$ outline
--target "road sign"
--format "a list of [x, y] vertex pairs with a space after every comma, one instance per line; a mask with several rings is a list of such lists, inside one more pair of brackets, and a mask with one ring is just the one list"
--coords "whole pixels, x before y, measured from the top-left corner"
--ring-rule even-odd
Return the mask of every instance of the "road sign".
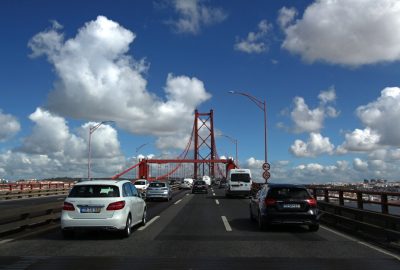
[[264, 171], [263, 176], [264, 179], [267, 180], [270, 178], [270, 174], [269, 171]]
[[270, 164], [266, 162], [262, 165], [263, 170], [267, 170], [266, 171], [270, 169]]

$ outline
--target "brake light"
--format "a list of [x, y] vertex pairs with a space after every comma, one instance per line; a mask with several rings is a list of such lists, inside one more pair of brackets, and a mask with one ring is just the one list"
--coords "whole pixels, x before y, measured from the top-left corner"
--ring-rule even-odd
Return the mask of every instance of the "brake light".
[[109, 204], [106, 210], [111, 211], [123, 209], [125, 205], [125, 201], [120, 201], [116, 202]]
[[310, 207], [317, 207], [317, 202], [315, 198], [311, 198], [306, 200]]
[[68, 211], [74, 211], [75, 209], [73, 204], [66, 202], [64, 202], [63, 206], [63, 210]]
[[265, 201], [265, 205], [267, 206], [271, 206], [276, 205], [276, 201], [277, 203], [276, 199], [270, 198], [266, 198]]

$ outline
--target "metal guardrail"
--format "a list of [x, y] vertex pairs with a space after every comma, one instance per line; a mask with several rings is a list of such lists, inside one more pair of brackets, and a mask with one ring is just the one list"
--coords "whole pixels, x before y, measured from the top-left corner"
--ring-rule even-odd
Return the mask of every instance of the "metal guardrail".
[[62, 204], [58, 201], [54, 202], [37, 206], [28, 206], [21, 208], [19, 208], [17, 212], [15, 209], [6, 209], [1, 211], [0, 224], [0, 236], [15, 232], [21, 231], [30, 228], [40, 225], [47, 224], [54, 221], [59, 219], [61, 214]]
[[380, 212], [386, 214], [395, 214], [390, 211], [396, 208], [400, 216], [400, 192], [386, 192], [363, 190], [354, 189], [336, 188], [332, 188], [313, 186], [307, 186], [312, 192], [315, 198], [323, 198], [323, 201], [327, 203], [336, 203], [341, 206], [345, 206], [345, 202], [356, 202], [358, 209], [363, 210], [366, 204], [376, 205], [380, 205]]
[[0, 200], [6, 200], [23, 198], [32, 197], [44, 196], [57, 195], [67, 194], [68, 193], [70, 189], [69, 187], [64, 187], [66, 188], [56, 189], [52, 189], [44, 190], [46, 189], [38, 190], [22, 190], [4, 191], [0, 191]]
[[[346, 231], [351, 234], [357, 235], [385, 246], [398, 251], [400, 250], [400, 215], [391, 214], [389, 210], [397, 209], [400, 213], [400, 204], [395, 200], [391, 201], [390, 198], [398, 198], [400, 194], [395, 192], [382, 192], [362, 190], [330, 188], [310, 186], [308, 187], [313, 193], [314, 197], [318, 199], [318, 207], [322, 213], [321, 220], [324, 223]], [[375, 211], [364, 209], [371, 205], [379, 205]], [[352, 207], [347, 204], [350, 202], [356, 202], [356, 205]], [[370, 195], [374, 195], [372, 201]], [[379, 200], [375, 199], [379, 196]]]

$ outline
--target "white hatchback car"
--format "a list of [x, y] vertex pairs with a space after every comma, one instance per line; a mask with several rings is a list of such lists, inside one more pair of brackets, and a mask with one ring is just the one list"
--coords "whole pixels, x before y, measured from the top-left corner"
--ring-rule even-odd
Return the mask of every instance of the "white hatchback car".
[[64, 203], [61, 216], [61, 227], [63, 236], [67, 238], [72, 237], [75, 229], [94, 229], [119, 230], [125, 238], [131, 234], [131, 228], [138, 224], [145, 225], [147, 209], [145, 202], [136, 188], [130, 181], [124, 180], [106, 180], [96, 180], [80, 182], [74, 185]]

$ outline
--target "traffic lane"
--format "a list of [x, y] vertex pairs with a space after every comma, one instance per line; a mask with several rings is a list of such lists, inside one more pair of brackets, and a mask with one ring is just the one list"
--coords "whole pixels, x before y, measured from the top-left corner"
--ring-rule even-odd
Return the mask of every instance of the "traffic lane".
[[319, 231], [315, 232], [309, 232], [308, 227], [304, 226], [277, 225], [266, 231], [260, 231], [256, 222], [250, 220], [249, 207], [250, 200], [246, 198], [225, 198], [223, 190], [214, 189], [216, 196], [213, 197], [218, 200], [221, 211], [225, 213], [232, 228], [232, 237], [239, 241], [253, 241], [252, 249], [252, 253], [256, 255], [272, 257], [279, 257], [304, 258], [308, 257], [317, 258], [347, 258], [351, 259], [358, 258], [366, 258], [370, 259], [377, 258], [391, 258], [386, 255], [364, 245], [360, 245], [357, 240], [344, 237], [332, 230], [321, 227]]
[[[189, 269], [204, 270], [208, 270], [212, 269], [219, 270], [235, 270], [250, 269], [254, 270], [277, 269], [285, 270], [302, 269], [305, 265], [307, 270], [326, 270], [349, 269], [366, 269], [375, 269], [398, 270], [399, 265], [395, 263], [382, 260], [366, 261], [336, 258], [337, 259], [319, 259], [301, 258], [285, 260], [278, 258], [203, 258], [199, 257], [187, 258], [144, 258], [122, 257], [97, 256], [95, 257], [71, 257], [67, 256], [53, 257], [37, 257], [34, 256], [21, 258], [17, 257], [8, 258], [7, 262], [1, 261], [0, 266], [4, 265], [6, 269], [52, 270], [56, 269], [60, 270], [101, 269], [124, 269], [122, 270], [141, 269], [170, 270], [185, 270]], [[342, 267], [347, 265], [347, 269]]]
[[[33, 239], [15, 246], [16, 243], [7, 244], [7, 249], [0, 247], [0, 254], [27, 256], [31, 258], [43, 258], [34, 256], [45, 256], [41, 263], [35, 262], [39, 269], [54, 269], [55, 266], [82, 269], [84, 265], [88, 264], [92, 267], [125, 269], [134, 266], [155, 269], [241, 269], [245, 268], [264, 269], [270, 267], [284, 269], [302, 268], [315, 269], [324, 269], [355, 268], [374, 269], [378, 266], [384, 269], [398, 269], [400, 263], [392, 257], [368, 253], [361, 255], [347, 256], [337, 256], [337, 251], [332, 253], [332, 248], [337, 249], [344, 248], [340, 246], [331, 246], [328, 241], [305, 241], [292, 236], [298, 232], [284, 230], [273, 233], [293, 238], [285, 241], [274, 239], [261, 241], [252, 239], [244, 240], [241, 235], [242, 231], [253, 231], [254, 224], [249, 221], [248, 226], [242, 225], [238, 228], [232, 225], [232, 231], [227, 231], [220, 217], [226, 216], [228, 221], [234, 220], [235, 215], [230, 212], [237, 213], [241, 216], [246, 212], [240, 207], [246, 205], [245, 200], [228, 199], [224, 202], [221, 195], [221, 204], [216, 204], [215, 199], [212, 195], [195, 195], [183, 196], [181, 203], [171, 205], [161, 213], [159, 219], [143, 231], [135, 231], [131, 237], [127, 239], [105, 238], [75, 239], [69, 241], [61, 240]], [[313, 245], [324, 244], [319, 248], [324, 251], [325, 257], [314, 257]], [[50, 258], [46, 256], [75, 256], [63, 262], [64, 258], [54, 257]], [[272, 233], [255, 231], [261, 238]], [[25, 257], [17, 257], [14, 262], [22, 264]], [[362, 249], [353, 243], [353, 249]], [[130, 262], [127, 267], [123, 262]], [[304, 254], [298, 251], [303, 248]], [[345, 253], [350, 251], [345, 247]], [[97, 257], [101, 253], [102, 259]], [[275, 253], [270, 250], [280, 251]]]

